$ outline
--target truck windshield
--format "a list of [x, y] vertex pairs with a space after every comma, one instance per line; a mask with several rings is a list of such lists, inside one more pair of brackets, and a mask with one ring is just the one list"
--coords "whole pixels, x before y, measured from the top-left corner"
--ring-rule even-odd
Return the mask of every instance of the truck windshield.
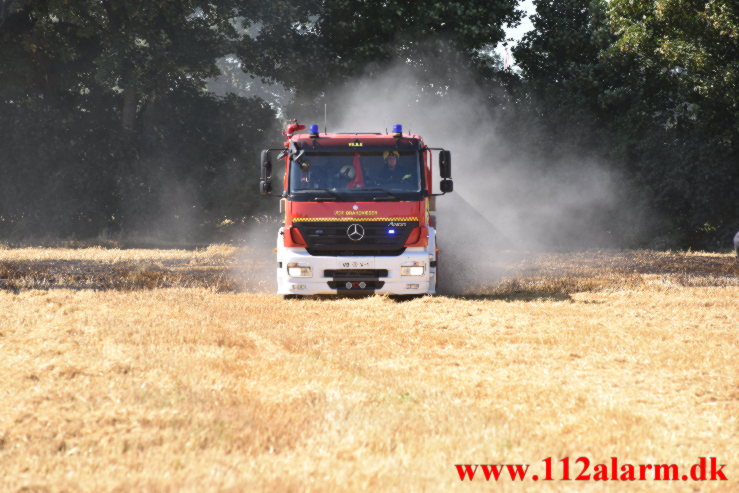
[[420, 165], [417, 151], [401, 151], [393, 150], [385, 150], [338, 153], [314, 153], [306, 152], [301, 159], [301, 163], [291, 160], [289, 175], [290, 193], [317, 193], [329, 191], [338, 194], [353, 194], [357, 193], [380, 194], [384, 191], [392, 195], [398, 192], [413, 193], [421, 192]]

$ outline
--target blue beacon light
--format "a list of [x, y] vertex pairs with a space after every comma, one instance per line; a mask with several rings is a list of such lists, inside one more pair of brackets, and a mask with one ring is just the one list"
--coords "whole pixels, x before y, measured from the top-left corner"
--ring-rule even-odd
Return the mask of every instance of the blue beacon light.
[[388, 234], [390, 235], [394, 235], [395, 233], [395, 229], [388, 229]]
[[309, 132], [311, 136], [318, 136], [319, 132], [319, 126], [316, 124], [312, 124], [311, 126], [310, 124]]
[[403, 135], [402, 134], [402, 125], [400, 124], [394, 124], [393, 127], [393, 133], [397, 136]]

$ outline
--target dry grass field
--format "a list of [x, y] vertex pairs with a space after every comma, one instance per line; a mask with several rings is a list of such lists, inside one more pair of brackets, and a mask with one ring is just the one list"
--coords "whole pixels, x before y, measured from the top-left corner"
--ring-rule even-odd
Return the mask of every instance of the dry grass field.
[[[284, 300], [269, 293], [272, 252], [253, 253], [224, 245], [201, 250], [0, 249], [0, 491], [343, 491], [550, 490], [739, 491], [739, 262], [727, 254], [631, 251], [531, 256], [499, 265], [499, 279], [478, 279], [464, 295], [428, 297], [402, 302], [387, 298]], [[693, 464], [701, 456], [714, 456], [725, 464], [729, 482], [511, 482], [459, 481], [455, 463], [528, 463], [541, 474], [541, 459], [586, 456], [595, 462]]]

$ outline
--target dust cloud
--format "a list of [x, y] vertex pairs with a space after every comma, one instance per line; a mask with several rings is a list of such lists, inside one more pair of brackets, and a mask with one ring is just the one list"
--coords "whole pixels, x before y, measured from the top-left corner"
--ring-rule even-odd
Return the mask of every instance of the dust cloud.
[[[499, 96], [479, 87], [461, 69], [455, 74], [454, 85], [436, 86], [423, 81], [425, 76], [404, 64], [399, 64], [384, 72], [358, 78], [328, 94], [328, 132], [378, 131], [383, 133], [395, 123], [403, 124], [404, 131], [420, 134], [427, 146], [451, 149], [455, 192], [437, 198], [441, 280], [446, 281], [445, 292], [466, 292], [495, 281], [513, 261], [538, 252], [622, 247], [619, 224], [643, 220], [637, 209], [630, 202], [631, 196], [623, 178], [601, 161], [582, 152], [556, 157], [544, 157], [535, 153], [538, 141], [546, 136], [540, 128], [514, 140], [519, 144], [511, 144], [505, 136], [511, 134], [503, 118], [496, 112], [495, 97], [505, 97], [501, 88]], [[323, 101], [312, 116], [321, 115], [304, 123], [323, 123]]]
[[[231, 273], [238, 281], [240, 290], [247, 292], [275, 293], [277, 288], [276, 277], [276, 255], [274, 249], [281, 222], [275, 215], [269, 214], [250, 217], [246, 229], [240, 232], [235, 242], [239, 247], [236, 259], [236, 266]], [[269, 202], [277, 208], [276, 199]]]

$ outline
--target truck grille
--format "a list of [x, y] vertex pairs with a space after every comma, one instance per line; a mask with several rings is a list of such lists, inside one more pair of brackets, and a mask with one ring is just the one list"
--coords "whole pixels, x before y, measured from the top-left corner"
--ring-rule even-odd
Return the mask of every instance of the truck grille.
[[337, 279], [346, 279], [350, 278], [355, 279], [375, 279], [383, 277], [388, 277], [388, 269], [326, 269], [324, 272], [324, 277], [331, 277]]
[[[307, 244], [306, 248], [309, 254], [320, 256], [396, 256], [402, 254], [405, 250], [404, 246], [412, 230], [418, 226], [418, 221], [401, 221], [397, 222], [381, 221], [361, 221], [355, 222], [298, 222], [293, 224], [300, 232]], [[364, 235], [354, 234], [354, 239], [350, 238], [350, 233], [356, 233], [357, 228]], [[351, 229], [355, 225], [361, 227]]]

